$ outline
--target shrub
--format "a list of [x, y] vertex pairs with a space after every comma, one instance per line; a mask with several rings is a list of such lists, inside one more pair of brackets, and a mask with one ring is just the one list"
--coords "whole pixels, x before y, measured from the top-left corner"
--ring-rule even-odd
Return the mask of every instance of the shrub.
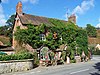
[[49, 56], [50, 60], [54, 60], [54, 52], [49, 52]]
[[96, 55], [100, 55], [100, 50], [96, 50], [98, 51], [94, 51], [93, 54]]
[[33, 54], [34, 58], [33, 56], [34, 62], [34, 64], [36, 68], [39, 64], [39, 61], [37, 52], [34, 52]]
[[74, 60], [70, 60], [71, 63], [76, 63], [76, 60], [72, 59]]
[[28, 52], [26, 53], [19, 54], [7, 55], [0, 55], [0, 61], [15, 60], [19, 60], [28, 59], [33, 59], [33, 54], [32, 54]]

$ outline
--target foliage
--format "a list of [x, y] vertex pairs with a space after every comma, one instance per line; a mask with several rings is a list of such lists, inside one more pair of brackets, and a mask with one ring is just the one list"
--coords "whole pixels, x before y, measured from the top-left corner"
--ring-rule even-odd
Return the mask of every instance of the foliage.
[[100, 50], [96, 50], [98, 51], [93, 51], [93, 54], [96, 55], [100, 55]]
[[40, 40], [40, 36], [39, 38], [40, 31], [39, 33], [40, 29], [39, 31], [38, 27], [34, 27], [34, 25], [29, 24], [28, 27], [28, 29], [18, 29], [15, 34], [15, 38], [20, 44], [27, 43], [33, 47], [34, 48], [39, 48], [40, 47], [42, 42]]
[[14, 13], [13, 15], [10, 16], [6, 23], [10, 26], [12, 27], [14, 23], [15, 17]]
[[[30, 24], [26, 26], [29, 28], [27, 29], [18, 29], [15, 34], [15, 39], [19, 41], [21, 43], [26, 43], [30, 44], [33, 48], [38, 48], [44, 45], [45, 46], [49, 47], [49, 49], [54, 51], [58, 48], [59, 48], [60, 45], [65, 44], [70, 47], [68, 51], [65, 52], [69, 54], [67, 55], [73, 60], [75, 55], [77, 55], [75, 54], [81, 55], [82, 51], [84, 51], [87, 56], [88, 52], [88, 41], [87, 34], [85, 30], [78, 27], [73, 23], [71, 22], [62, 22], [61, 20], [53, 19], [49, 19], [49, 20], [52, 24], [51, 23], [51, 27], [46, 24], [42, 24], [39, 26], [35, 27], [35, 26]], [[40, 40], [40, 36], [38, 35], [43, 34], [44, 34], [48, 31], [49, 32], [48, 36], [44, 37], [46, 38], [45, 42], [44, 40]], [[54, 36], [54, 33], [58, 34], [55, 36], [57, 37], [55, 40]]]
[[0, 40], [3, 44], [7, 46], [11, 46], [11, 43], [9, 38], [4, 36], [0, 36]]
[[74, 60], [70, 60], [71, 63], [75, 63], [76, 62], [75, 58]]
[[95, 27], [90, 24], [87, 24], [86, 30], [88, 35], [88, 36], [92, 37], [96, 37], [97, 36], [96, 29]]
[[61, 55], [62, 59], [62, 60], [66, 61], [66, 52], [64, 51], [63, 50]]
[[8, 45], [11, 46], [12, 38], [12, 33], [14, 21], [15, 15], [11, 15], [11, 17], [7, 20], [6, 24], [7, 22], [7, 25], [3, 26], [0, 27], [0, 35], [2, 35], [10, 38], [10, 43], [9, 41]]
[[50, 51], [52, 52], [49, 52], [49, 56], [50, 60], [54, 60], [54, 52]]
[[26, 53], [22, 53], [9, 55], [0, 55], [0, 61], [15, 60], [19, 60], [28, 59], [33, 59], [33, 55], [31, 53], [27, 52]]
[[39, 61], [37, 52], [35, 52], [33, 53], [34, 59], [33, 57], [34, 61], [34, 65], [37, 66], [39, 65]]
[[5, 36], [10, 38], [9, 41], [10, 39], [9, 45], [11, 45], [12, 33], [12, 29], [8, 26], [1, 26], [0, 29], [0, 35]]
[[10, 26], [4, 25], [6, 26], [1, 26], [0, 29], [0, 35], [11, 37], [12, 33], [12, 28], [8, 27]]
[[28, 50], [23, 47], [19, 46], [18, 46], [15, 51], [16, 54], [21, 54], [29, 52]]
[[77, 54], [81, 54], [83, 50], [87, 56], [88, 54], [88, 39], [86, 31], [82, 29], [78, 29], [77, 32], [76, 42], [77, 44], [76, 43], [77, 51], [78, 52], [80, 52]]

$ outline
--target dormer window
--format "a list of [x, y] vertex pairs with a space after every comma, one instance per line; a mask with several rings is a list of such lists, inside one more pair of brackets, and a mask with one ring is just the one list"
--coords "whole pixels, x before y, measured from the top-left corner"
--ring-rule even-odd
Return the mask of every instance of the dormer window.
[[40, 37], [41, 42], [42, 41], [46, 41], [46, 39], [45, 34], [41, 34], [39, 35]]

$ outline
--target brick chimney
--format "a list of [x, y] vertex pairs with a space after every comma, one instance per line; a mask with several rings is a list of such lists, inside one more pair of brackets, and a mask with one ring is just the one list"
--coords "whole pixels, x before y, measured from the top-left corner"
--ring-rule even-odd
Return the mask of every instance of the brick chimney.
[[23, 11], [22, 13], [22, 2], [21, 1], [19, 2], [18, 3], [16, 7], [16, 13], [20, 15], [22, 15]]
[[68, 19], [68, 21], [70, 21], [74, 23], [75, 25], [76, 23], [76, 18], [75, 14], [72, 14]]

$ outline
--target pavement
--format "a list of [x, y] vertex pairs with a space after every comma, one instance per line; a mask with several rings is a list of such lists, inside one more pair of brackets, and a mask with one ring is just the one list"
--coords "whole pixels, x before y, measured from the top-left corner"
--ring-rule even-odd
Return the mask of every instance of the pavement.
[[44, 67], [40, 67], [30, 70], [31, 71], [18, 72], [6, 74], [0, 74], [3, 75], [100, 75], [100, 56], [93, 56], [92, 60], [91, 60], [87, 62], [76, 63], [68, 64], [54, 66]]

